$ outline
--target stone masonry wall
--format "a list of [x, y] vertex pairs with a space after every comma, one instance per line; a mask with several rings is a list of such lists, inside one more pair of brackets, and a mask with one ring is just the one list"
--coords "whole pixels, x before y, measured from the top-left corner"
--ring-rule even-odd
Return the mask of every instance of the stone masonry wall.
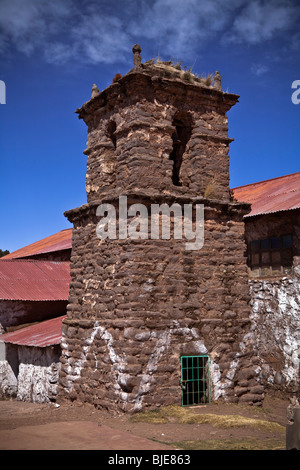
[[[87, 401], [96, 405], [128, 411], [139, 410], [146, 406], [156, 406], [181, 402], [180, 358], [184, 355], [208, 355], [211, 361], [210, 368], [213, 398], [259, 404], [263, 396], [263, 388], [260, 383], [258, 361], [251, 340], [244, 341], [250, 325], [249, 289], [245, 252], [243, 216], [250, 211], [250, 205], [232, 202], [229, 189], [229, 146], [227, 112], [237, 101], [239, 96], [222, 92], [219, 78], [214, 86], [201, 83], [189, 75], [188, 81], [174, 70], [152, 64], [140, 64], [138, 53], [139, 47], [135, 47], [135, 68], [101, 92], [94, 85], [92, 96], [77, 112], [88, 126], [86, 191], [88, 203], [65, 214], [74, 225], [71, 261], [71, 282], [67, 317], [63, 323], [63, 332], [59, 397]], [[185, 249], [185, 239], [141, 239], [99, 239], [95, 233], [99, 218], [95, 213], [102, 202], [118, 207], [119, 196], [127, 196], [129, 204], [143, 204], [149, 211], [152, 204], [205, 204], [204, 247], [197, 251]]]
[[19, 346], [11, 344], [1, 344], [0, 359], [0, 397], [5, 398], [15, 398], [18, 400], [39, 403], [48, 403], [56, 400], [59, 372], [61, 365], [59, 361], [60, 353], [60, 345], [44, 348], [23, 346]]
[[[191, 194], [210, 198], [229, 201], [229, 159], [228, 155], [229, 143], [233, 140], [228, 138], [228, 119], [225, 112], [237, 101], [237, 96], [217, 92], [213, 88], [188, 85], [181, 81], [176, 82], [176, 87], [171, 80], [160, 80], [152, 71], [152, 75], [141, 73], [130, 74], [109, 87], [104, 96], [100, 94], [81, 108], [78, 112], [88, 126], [88, 139], [85, 154], [88, 155], [86, 185], [88, 202], [98, 201], [100, 196], [115, 189], [119, 192], [126, 190], [152, 190], [167, 194], [175, 189], [178, 194]], [[173, 146], [172, 136], [176, 128], [177, 120], [182, 121], [183, 125], [190, 128], [190, 135], [183, 154], [180, 170], [180, 186], [172, 186], [172, 171], [173, 163], [170, 157]]]
[[250, 241], [278, 235], [291, 234], [293, 238], [293, 273], [288, 275], [250, 280], [251, 312], [251, 318], [252, 326], [249, 335], [255, 343], [255, 347], [260, 358], [261, 368], [260, 374], [262, 382], [267, 390], [290, 394], [299, 393], [300, 381], [300, 261], [300, 218], [299, 209], [256, 217], [250, 217], [246, 219], [246, 240]]
[[261, 365], [261, 379], [268, 389], [277, 391], [294, 393], [299, 391], [300, 383], [299, 377], [300, 365], [300, 271], [299, 266], [295, 268], [295, 273], [292, 277], [275, 280], [250, 280], [251, 303], [252, 307], [251, 319], [253, 324], [252, 330], [256, 337], [256, 345], [260, 359]]
[[17, 399], [23, 401], [28, 401], [38, 403], [48, 403], [56, 400], [57, 390], [59, 377], [59, 373], [61, 365], [59, 360], [60, 354], [60, 347], [56, 346], [41, 348], [23, 346], [18, 348], [19, 369], [18, 378], [18, 384]]
[[72, 278], [67, 317], [63, 325], [63, 334], [61, 363], [60, 396], [87, 401], [99, 406], [110, 408], [117, 406], [125, 410], [137, 410], [145, 406], [160, 404], [181, 403], [180, 372], [180, 356], [208, 354], [211, 359], [212, 398], [255, 403], [261, 402], [263, 389], [258, 381], [258, 362], [252, 347], [247, 349], [243, 344], [243, 338], [249, 327], [249, 304], [248, 279], [243, 238], [244, 226], [239, 213], [232, 212], [230, 221], [227, 214], [216, 208], [206, 208], [204, 247], [199, 252], [187, 251], [183, 248], [181, 240], [98, 240], [95, 232], [98, 219], [87, 210], [74, 222], [72, 266]]

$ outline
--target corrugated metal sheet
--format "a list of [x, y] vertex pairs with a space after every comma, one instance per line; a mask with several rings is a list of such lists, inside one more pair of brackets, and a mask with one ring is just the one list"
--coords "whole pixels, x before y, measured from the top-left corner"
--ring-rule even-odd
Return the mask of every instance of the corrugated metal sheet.
[[286, 211], [300, 208], [300, 172], [276, 178], [255, 183], [239, 187], [233, 189], [234, 197], [240, 202], [244, 202], [251, 203], [252, 207], [251, 211], [246, 217], [282, 211]]
[[0, 259], [0, 299], [7, 300], [45, 301], [64, 300], [68, 300], [69, 286], [71, 280], [70, 273], [70, 262], [59, 262], [32, 260], [6, 260]]
[[63, 314], [63, 316], [42, 322], [34, 325], [19, 329], [19, 330], [1, 335], [0, 336], [0, 341], [6, 343], [10, 343], [18, 345], [40, 347], [46, 347], [52, 345], [60, 344], [62, 336], [62, 320], [67, 316]]
[[55, 234], [45, 238], [32, 244], [28, 245], [5, 256], [1, 259], [10, 259], [21, 258], [41, 254], [64, 250], [71, 249], [72, 245], [72, 228], [63, 230]]

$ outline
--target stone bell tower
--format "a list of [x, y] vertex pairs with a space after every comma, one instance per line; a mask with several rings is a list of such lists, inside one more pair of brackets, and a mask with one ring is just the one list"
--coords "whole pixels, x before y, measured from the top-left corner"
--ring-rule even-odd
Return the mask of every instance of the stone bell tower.
[[[90, 402], [97, 406], [134, 411], [149, 406], [172, 404], [186, 405], [204, 403], [219, 399], [259, 403], [262, 399], [262, 392], [257, 375], [257, 361], [249, 332], [249, 306], [248, 279], [245, 253], [243, 217], [251, 207], [232, 200], [229, 189], [229, 138], [226, 112], [238, 101], [238, 95], [222, 92], [220, 75], [217, 71], [213, 80], [200, 78], [170, 62], [142, 62], [140, 45], [134, 45], [134, 67], [123, 77], [117, 74], [110, 86], [101, 92], [94, 84], [91, 99], [75, 112], [88, 126], [86, 187], [87, 204], [65, 213], [74, 226], [71, 265], [72, 278], [67, 316], [64, 322], [62, 348], [59, 397]], [[204, 209], [204, 240], [200, 250], [187, 250], [185, 239], [151, 237], [151, 208], [163, 205], [181, 207], [201, 205]], [[143, 205], [149, 215], [146, 232], [131, 239], [120, 235], [120, 198], [125, 198], [128, 207], [136, 204]], [[115, 207], [116, 229], [114, 237], [99, 238], [98, 225], [100, 218], [98, 208], [104, 204]], [[140, 213], [128, 216], [130, 223], [138, 222]], [[171, 214], [171, 225], [175, 225], [175, 216]], [[193, 224], [198, 223], [193, 212]]]

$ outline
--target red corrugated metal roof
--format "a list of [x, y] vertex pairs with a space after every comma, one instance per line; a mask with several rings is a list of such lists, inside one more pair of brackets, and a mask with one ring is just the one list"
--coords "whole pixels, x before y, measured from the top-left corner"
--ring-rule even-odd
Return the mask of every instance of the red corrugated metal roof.
[[52, 345], [60, 344], [62, 336], [62, 320], [67, 316], [63, 314], [63, 316], [42, 322], [34, 325], [19, 329], [19, 330], [1, 335], [0, 336], [0, 341], [7, 343], [9, 343], [26, 346], [45, 347]]
[[70, 262], [60, 262], [33, 260], [6, 260], [0, 259], [0, 299], [7, 300], [41, 301], [68, 300], [69, 286], [71, 280], [70, 273]]
[[1, 258], [3, 259], [10, 259], [21, 258], [47, 253], [69, 249], [71, 249], [72, 245], [72, 228], [63, 230], [55, 234], [45, 238], [32, 244], [26, 246], [9, 254]]
[[234, 197], [240, 202], [246, 202], [251, 203], [251, 211], [246, 217], [282, 211], [286, 211], [300, 208], [300, 172], [292, 174], [259, 182], [239, 187], [233, 189]]

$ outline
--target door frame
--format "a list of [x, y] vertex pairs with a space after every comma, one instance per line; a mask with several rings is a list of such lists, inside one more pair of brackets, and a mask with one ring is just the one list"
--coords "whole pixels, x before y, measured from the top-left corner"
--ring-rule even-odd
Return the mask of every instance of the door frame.
[[210, 368], [210, 359], [208, 355], [198, 355], [196, 356], [181, 356], [181, 389], [182, 391], [181, 396], [182, 406], [197, 406], [203, 404], [207, 404], [211, 402]]

